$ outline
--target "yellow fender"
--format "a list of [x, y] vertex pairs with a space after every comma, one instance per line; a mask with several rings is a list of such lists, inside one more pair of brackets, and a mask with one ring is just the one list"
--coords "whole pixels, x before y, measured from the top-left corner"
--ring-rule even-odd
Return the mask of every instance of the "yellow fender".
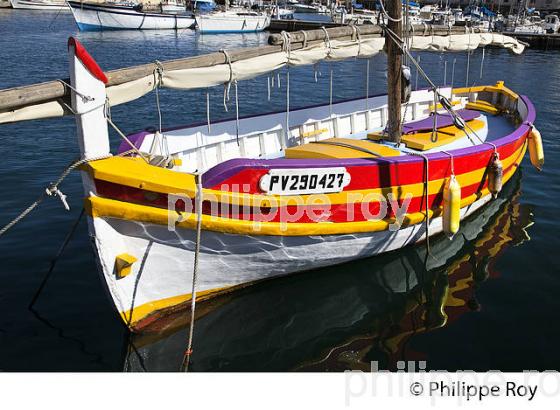
[[442, 223], [444, 232], [451, 238], [459, 231], [460, 221], [461, 188], [454, 174], [452, 174], [445, 183], [443, 194], [443, 206]]
[[540, 171], [541, 171], [544, 164], [544, 153], [541, 135], [537, 128], [533, 126], [529, 134], [528, 141], [528, 146], [532, 165]]

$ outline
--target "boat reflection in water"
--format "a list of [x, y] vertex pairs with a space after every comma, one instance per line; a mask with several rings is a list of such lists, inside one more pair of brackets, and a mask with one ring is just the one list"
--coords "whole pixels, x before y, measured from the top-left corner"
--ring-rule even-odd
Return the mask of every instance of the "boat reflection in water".
[[[272, 371], [294, 370], [313, 371], [340, 371], [350, 369], [370, 370], [370, 361], [377, 360], [383, 369], [396, 370], [397, 360], [407, 360], [406, 343], [415, 335], [442, 327], [469, 312], [481, 309], [475, 292], [483, 283], [498, 276], [493, 266], [505, 249], [530, 239], [525, 229], [533, 223], [531, 209], [519, 203], [521, 177], [518, 173], [505, 187], [498, 198], [463, 222], [459, 232], [451, 242], [443, 235], [430, 240], [431, 256], [426, 258], [426, 246], [422, 244], [373, 258], [265, 282], [197, 305], [197, 318], [195, 324], [194, 349], [189, 370], [202, 371]], [[180, 369], [188, 338], [188, 311], [155, 323], [151, 332], [132, 336], [124, 366], [127, 371], [176, 371]]]

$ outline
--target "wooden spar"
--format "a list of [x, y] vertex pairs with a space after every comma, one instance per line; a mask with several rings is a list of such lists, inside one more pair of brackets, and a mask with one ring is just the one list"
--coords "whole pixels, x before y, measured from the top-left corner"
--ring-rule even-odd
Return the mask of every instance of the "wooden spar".
[[[386, 40], [387, 58], [388, 107], [387, 139], [394, 142], [399, 143], [401, 136], [401, 90], [402, 86], [401, 82], [402, 74], [402, 51], [394, 38]], [[401, 0], [387, 0], [387, 14], [389, 15], [388, 24], [388, 29], [394, 33], [400, 38], [402, 38], [402, 5]]]
[[[59, 80], [2, 90], [0, 90], [0, 113], [31, 105], [62, 99], [69, 101], [70, 91], [66, 85]], [[221, 51], [204, 55], [173, 60], [162, 62], [164, 70], [169, 71], [181, 69], [209, 67], [226, 63], [225, 56]], [[269, 45], [249, 48], [234, 49], [228, 52], [232, 62], [244, 60], [260, 56], [281, 52], [283, 40], [281, 35], [273, 34], [269, 38]], [[155, 66], [153, 62], [142, 65], [114, 70], [107, 72], [108, 82], [107, 86], [113, 86], [136, 80], [153, 74]], [[414, 35], [429, 35], [457, 33], [464, 33], [465, 29], [456, 27], [441, 29], [433, 29], [429, 26], [415, 26]], [[329, 39], [335, 39], [352, 38], [355, 34], [355, 30], [351, 26], [327, 28]], [[362, 37], [382, 37], [382, 30], [379, 26], [366, 25], [358, 27]], [[325, 33], [323, 29], [306, 31], [308, 45], [325, 40]], [[291, 49], [295, 50], [303, 48], [304, 35], [300, 32], [290, 33]], [[63, 81], [69, 83], [68, 78]]]

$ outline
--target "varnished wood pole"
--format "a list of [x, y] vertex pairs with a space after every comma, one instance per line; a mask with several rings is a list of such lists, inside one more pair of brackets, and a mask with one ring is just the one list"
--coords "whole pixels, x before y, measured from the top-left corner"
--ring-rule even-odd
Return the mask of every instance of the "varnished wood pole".
[[[395, 39], [391, 39], [388, 34], [386, 42], [387, 54], [387, 61], [388, 103], [388, 116], [387, 133], [388, 139], [399, 144], [401, 135], [401, 88], [402, 66], [402, 51], [395, 42]], [[401, 0], [386, 0], [386, 10], [388, 14], [392, 19], [388, 19], [388, 28], [400, 38], [402, 38], [402, 5]]]
[[[12, 110], [22, 107], [69, 97], [71, 91], [59, 80], [1, 90], [0, 91], [0, 112]], [[165, 70], [171, 70], [206, 67], [226, 63], [224, 53], [216, 52], [209, 54], [161, 62]], [[275, 53], [282, 50], [283, 39], [281, 35], [273, 34], [269, 37], [269, 45], [257, 47], [236, 49], [228, 51], [232, 62], [249, 59], [255, 57]], [[106, 73], [109, 81], [107, 86], [114, 86], [139, 79], [153, 73], [155, 67], [154, 63], [113, 70]], [[430, 26], [415, 26], [413, 35], [444, 35], [452, 33], [464, 33], [465, 29], [456, 27], [441, 29], [435, 29]], [[356, 34], [355, 30], [348, 26], [326, 29], [330, 39], [339, 39], [350, 38]], [[366, 25], [358, 27], [362, 36], [377, 37], [382, 36], [382, 30], [379, 26]], [[326, 40], [324, 30], [307, 30], [307, 45]], [[304, 34], [300, 31], [290, 34], [291, 46], [292, 51], [303, 48]], [[65, 79], [65, 83], [69, 83], [69, 79]]]

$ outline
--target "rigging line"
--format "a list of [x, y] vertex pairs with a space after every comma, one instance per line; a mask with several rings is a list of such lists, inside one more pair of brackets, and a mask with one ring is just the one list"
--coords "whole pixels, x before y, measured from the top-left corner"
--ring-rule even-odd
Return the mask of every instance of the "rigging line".
[[108, 122], [119, 135], [122, 139], [123, 138], [126, 142], [131, 148], [137, 154], [147, 163], [149, 163], [149, 161], [139, 150], [122, 131], [115, 125], [110, 117], [106, 117], [107, 122]]
[[202, 225], [202, 213], [203, 197], [201, 176], [198, 172], [195, 174], [196, 182], [196, 193], [195, 198], [197, 219], [196, 222], [196, 230], [195, 249], [193, 265], [193, 274], [191, 294], [191, 316], [190, 320], [188, 344], [187, 349], [184, 354], [181, 370], [188, 372], [191, 357], [193, 350], [193, 342], [195, 318], [196, 298], [196, 290], [198, 269], [200, 249]]
[[333, 113], [332, 105], [333, 103], [333, 73], [332, 64], [330, 64], [329, 70], [330, 68], [330, 72], [329, 95], [329, 110], [330, 116], [332, 119]]
[[223, 103], [225, 111], [228, 112], [227, 101], [229, 101], [229, 93], [231, 84], [234, 76], [232, 64], [231, 59], [227, 50], [223, 49], [219, 50], [224, 54], [226, 63], [229, 67], [229, 79], [224, 85], [224, 92]]
[[429, 197], [429, 162], [428, 158], [425, 154], [421, 153], [413, 152], [407, 152], [409, 154], [422, 157], [424, 161], [424, 167], [425, 177], [423, 182], [425, 195], [424, 194], [425, 208], [425, 226], [426, 246], [427, 256], [430, 255], [436, 259], [431, 252], [429, 238], [429, 224], [430, 222], [428, 201]]
[[453, 60], [452, 69], [451, 78], [451, 82], [450, 86], [452, 90], [453, 89], [454, 83], [454, 76], [455, 70], [456, 58], [454, 58]]
[[210, 109], [210, 98], [209, 89], [207, 89], [206, 94], [206, 107], [207, 121], [208, 133], [212, 132], [211, 131]]
[[282, 140], [283, 145], [282, 149], [283, 148], [284, 150], [289, 142], [290, 134], [290, 71], [289, 66], [287, 66], [286, 79], [286, 136], [284, 140]]
[[466, 74], [465, 87], [468, 87], [469, 78], [470, 64], [470, 57], [471, 53], [469, 49], [467, 52], [467, 61]]
[[394, 22], [398, 22], [402, 21], [403, 17], [402, 15], [399, 19], [392, 18], [391, 15], [390, 17], [386, 10], [383, 3], [383, 0], [379, 0], [379, 3], [381, 7], [383, 13], [388, 20]]
[[366, 59], [366, 108], [368, 119], [369, 117], [369, 84], [370, 66], [370, 58]]
[[155, 84], [155, 90], [156, 104], [158, 112], [159, 128], [160, 134], [162, 130], [162, 115], [161, 111], [159, 93], [159, 89], [163, 82], [163, 66], [161, 62], [156, 59], [154, 63], [156, 66], [154, 70]]
[[481, 63], [480, 70], [480, 80], [482, 80], [483, 76], [483, 71], [485, 56], [485, 49], [483, 46], [482, 53]]
[[238, 89], [238, 84], [237, 80], [234, 80], [235, 101], [236, 121], [236, 141], [238, 146], [240, 146], [239, 137], [240, 128], [239, 111]]

